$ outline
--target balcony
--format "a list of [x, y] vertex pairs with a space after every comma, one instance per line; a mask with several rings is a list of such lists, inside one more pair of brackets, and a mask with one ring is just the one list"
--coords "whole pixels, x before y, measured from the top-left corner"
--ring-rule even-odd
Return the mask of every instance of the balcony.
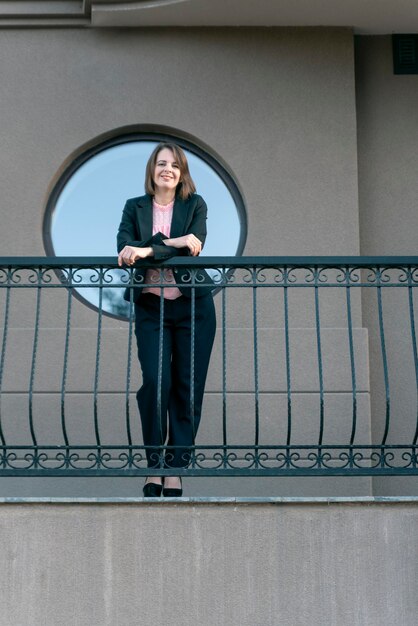
[[[160, 265], [159, 288], [165, 289], [164, 269], [189, 270], [187, 280], [180, 285], [191, 290], [192, 307], [199, 289], [208, 285], [199, 281], [199, 268], [210, 269], [215, 291], [218, 329], [207, 383], [202, 422], [187, 469], [167, 469], [161, 459], [151, 471], [147, 466], [135, 398], [140, 379], [133, 328], [133, 289], [140, 284], [134, 269], [117, 270], [115, 258], [0, 258], [0, 298], [2, 329], [0, 351], [0, 476], [127, 476], [180, 474], [187, 476], [329, 476], [418, 475], [418, 425], [417, 400], [418, 358], [415, 315], [418, 283], [418, 257], [203, 257], [198, 259], [178, 258]], [[105, 305], [128, 286], [131, 296], [126, 318], [105, 315]], [[82, 304], [89, 293], [96, 304]], [[194, 327], [192, 323], [191, 355], [193, 355]], [[159, 302], [164, 317], [164, 299]]]

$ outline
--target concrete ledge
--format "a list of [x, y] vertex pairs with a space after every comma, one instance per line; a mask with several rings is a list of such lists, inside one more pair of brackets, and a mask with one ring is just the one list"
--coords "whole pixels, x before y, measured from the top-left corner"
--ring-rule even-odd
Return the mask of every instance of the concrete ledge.
[[198, 497], [164, 498], [120, 497], [0, 497], [0, 504], [88, 504], [151, 504], [155, 505], [174, 504], [188, 505], [203, 504], [274, 504], [278, 505], [299, 504], [313, 505], [320, 504], [418, 504], [418, 496], [382, 496], [374, 497], [365, 496], [363, 497]]

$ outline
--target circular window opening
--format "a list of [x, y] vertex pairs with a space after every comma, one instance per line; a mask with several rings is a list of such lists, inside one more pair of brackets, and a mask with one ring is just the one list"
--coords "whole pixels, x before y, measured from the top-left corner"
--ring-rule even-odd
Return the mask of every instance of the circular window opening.
[[[208, 207], [208, 233], [202, 256], [233, 256], [242, 254], [246, 237], [246, 214], [243, 198], [232, 175], [215, 155], [188, 140], [183, 139], [174, 134], [134, 132], [113, 137], [97, 143], [75, 156], [58, 180], [48, 200], [45, 217], [44, 234], [45, 247], [48, 255], [71, 257], [99, 257], [116, 255], [116, 235], [125, 203], [128, 198], [143, 195], [146, 163], [154, 147], [161, 141], [173, 141], [184, 149], [189, 162], [190, 171], [198, 193], [204, 197]], [[123, 288], [104, 288], [102, 295], [102, 311], [111, 316], [124, 319], [129, 318], [129, 304], [123, 298]], [[75, 290], [77, 297], [90, 307], [99, 308], [99, 289], [83, 287]], [[77, 274], [85, 284], [90, 283], [91, 270], [80, 270]], [[121, 271], [116, 269], [111, 272], [116, 277], [120, 277]]]

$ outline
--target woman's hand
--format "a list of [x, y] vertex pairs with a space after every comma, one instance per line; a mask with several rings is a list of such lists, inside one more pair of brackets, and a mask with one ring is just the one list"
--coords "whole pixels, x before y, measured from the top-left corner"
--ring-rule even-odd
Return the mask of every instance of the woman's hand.
[[202, 244], [200, 240], [196, 236], [192, 234], [188, 234], [180, 237], [175, 238], [171, 238], [164, 240], [163, 244], [177, 248], [182, 248], [186, 247], [189, 249], [192, 256], [198, 256], [200, 253], [202, 248]]
[[153, 255], [153, 251], [152, 247], [145, 247], [145, 248], [130, 246], [125, 246], [121, 251], [118, 256], [118, 264], [121, 268], [121, 266], [126, 265], [130, 266], [134, 264], [137, 260], [146, 258]]

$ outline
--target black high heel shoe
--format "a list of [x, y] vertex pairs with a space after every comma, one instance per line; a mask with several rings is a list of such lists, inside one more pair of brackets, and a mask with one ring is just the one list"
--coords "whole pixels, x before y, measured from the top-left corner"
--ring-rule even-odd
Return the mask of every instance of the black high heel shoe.
[[167, 488], [163, 486], [162, 492], [164, 497], [181, 497], [183, 492], [182, 485], [182, 480], [180, 477], [180, 483], [181, 487], [179, 488]]
[[163, 488], [162, 484], [153, 483], [151, 482], [147, 482], [143, 487], [143, 493], [144, 497], [148, 497], [153, 498], [151, 497], [159, 498], [161, 495]]

